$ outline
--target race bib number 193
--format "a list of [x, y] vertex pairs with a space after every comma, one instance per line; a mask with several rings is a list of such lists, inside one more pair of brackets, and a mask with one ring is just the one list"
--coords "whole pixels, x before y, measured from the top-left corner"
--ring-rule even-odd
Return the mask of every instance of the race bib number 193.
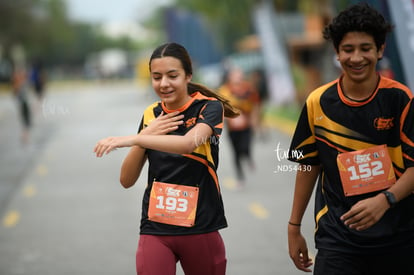
[[379, 145], [377, 146], [361, 150], [338, 154], [337, 162], [340, 175], [345, 196], [350, 196], [362, 194], [385, 189], [394, 184], [396, 180], [392, 164], [386, 145]]
[[148, 214], [149, 220], [162, 223], [180, 226], [189, 227], [194, 226], [195, 222], [199, 188], [197, 187], [159, 182], [154, 181], [151, 191]]

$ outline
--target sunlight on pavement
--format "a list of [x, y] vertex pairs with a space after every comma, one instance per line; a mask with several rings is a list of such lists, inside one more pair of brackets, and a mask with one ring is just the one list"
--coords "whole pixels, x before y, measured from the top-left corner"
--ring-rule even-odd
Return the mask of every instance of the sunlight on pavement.
[[20, 213], [17, 211], [11, 211], [7, 213], [3, 219], [2, 223], [4, 227], [8, 228], [13, 227], [17, 224], [20, 219]]
[[36, 171], [38, 175], [43, 176], [47, 175], [48, 174], [48, 170], [46, 166], [42, 164], [39, 164], [37, 167]]
[[224, 179], [223, 180], [223, 186], [227, 189], [232, 190], [236, 190], [237, 188], [237, 181], [236, 183], [235, 179], [231, 178], [226, 178]]
[[36, 187], [32, 184], [31, 184], [24, 187], [23, 192], [24, 196], [28, 198], [33, 196], [36, 195], [37, 189], [36, 191]]
[[269, 213], [267, 209], [262, 205], [260, 203], [254, 202], [256, 203], [250, 203], [249, 206], [249, 211], [257, 218], [262, 219], [266, 219], [269, 217]]

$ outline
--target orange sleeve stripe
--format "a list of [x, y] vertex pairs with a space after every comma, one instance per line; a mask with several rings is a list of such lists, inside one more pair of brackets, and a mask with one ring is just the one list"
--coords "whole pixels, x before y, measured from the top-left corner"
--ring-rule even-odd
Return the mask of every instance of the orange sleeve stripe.
[[414, 147], [414, 142], [405, 135], [405, 133], [401, 133], [401, 140], [408, 145], [412, 147]]
[[222, 122], [214, 126], [214, 128], [223, 129], [224, 123]]
[[183, 156], [193, 159], [205, 165], [207, 168], [215, 183], [218, 191], [220, 192], [220, 188], [217, 175], [213, 169], [209, 166], [208, 161], [204, 159], [191, 154], [183, 154]]
[[402, 175], [402, 173], [395, 169], [394, 170], [394, 171], [396, 175], [397, 178], [400, 178]]
[[413, 96], [409, 88], [400, 82], [394, 80], [386, 77], [381, 76], [381, 82], [380, 86], [382, 87], [389, 88], [395, 88], [401, 90], [405, 92], [409, 98], [412, 98]]
[[408, 155], [404, 153], [403, 156], [404, 158], [410, 160], [410, 161], [414, 161], [414, 159]]
[[341, 148], [340, 148], [337, 146], [321, 138], [315, 136], [315, 140], [316, 139], [326, 144], [331, 147], [336, 149], [337, 151], [342, 152], [347, 152], [347, 151]]

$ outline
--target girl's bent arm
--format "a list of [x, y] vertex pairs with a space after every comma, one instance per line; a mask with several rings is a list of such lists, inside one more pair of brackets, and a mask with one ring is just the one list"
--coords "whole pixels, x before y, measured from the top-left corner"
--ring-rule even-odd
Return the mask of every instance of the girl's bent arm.
[[133, 146], [124, 160], [121, 167], [120, 178], [120, 183], [124, 188], [128, 188], [134, 185], [139, 177], [146, 160], [145, 149], [138, 146]]
[[140, 146], [146, 148], [170, 153], [183, 154], [188, 154], [194, 151], [195, 148], [208, 141], [213, 132], [210, 126], [204, 123], [199, 123], [184, 136], [172, 135], [138, 135], [136, 139], [136, 143]]
[[157, 135], [141, 134], [129, 136], [113, 137], [109, 137], [99, 141], [93, 150], [99, 158], [117, 148], [136, 146], [149, 149], [171, 153], [180, 154], [189, 154], [196, 148], [204, 143], [209, 141], [209, 139], [213, 132], [212, 128], [208, 125], [204, 123], [197, 123], [185, 136], [171, 135]]

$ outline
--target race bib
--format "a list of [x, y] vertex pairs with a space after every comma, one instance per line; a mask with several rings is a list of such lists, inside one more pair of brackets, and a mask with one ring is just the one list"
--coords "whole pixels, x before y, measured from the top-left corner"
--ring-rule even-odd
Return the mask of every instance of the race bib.
[[385, 189], [394, 184], [396, 180], [390, 157], [386, 145], [380, 145], [366, 149], [339, 154], [337, 158], [337, 162], [343, 188], [345, 196], [350, 196], [362, 194]]
[[176, 184], [172, 184], [154, 181], [151, 191], [150, 198], [148, 216], [149, 220], [162, 223], [180, 226], [189, 227], [194, 226], [196, 214], [199, 189], [198, 187], [186, 186]]

